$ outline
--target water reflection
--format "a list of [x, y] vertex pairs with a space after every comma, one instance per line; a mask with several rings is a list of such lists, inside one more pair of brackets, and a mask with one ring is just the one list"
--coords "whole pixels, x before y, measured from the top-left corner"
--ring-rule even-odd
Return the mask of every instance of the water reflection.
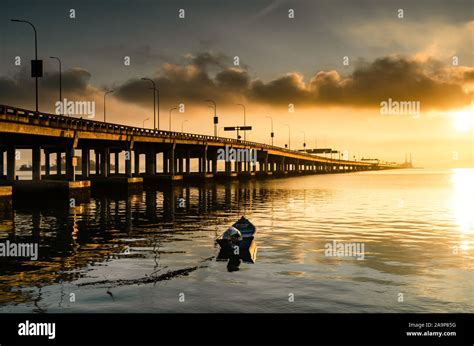
[[[278, 297], [289, 289], [298, 290], [301, 299], [308, 299], [303, 306], [295, 306], [294, 311], [391, 311], [405, 308], [409, 311], [442, 311], [448, 307], [455, 311], [472, 310], [472, 292], [465, 286], [473, 282], [467, 274], [472, 267], [473, 217], [470, 209], [473, 205], [472, 170], [449, 173], [357, 174], [293, 178], [263, 181], [234, 182], [222, 184], [183, 185], [164, 188], [152, 188], [133, 193], [95, 191], [89, 202], [70, 207], [68, 201], [28, 201], [16, 204], [11, 212], [0, 216], [0, 241], [39, 242], [39, 257], [37, 261], [0, 258], [0, 310], [17, 311], [15, 305], [22, 311], [54, 311], [68, 308], [68, 289], [98, 290], [95, 294], [101, 296], [82, 309], [94, 311], [107, 302], [118, 302], [117, 287], [129, 287], [131, 296], [140, 287], [150, 285], [163, 292], [185, 280], [187, 288], [196, 287], [203, 302], [192, 311], [205, 311], [215, 305], [206, 302], [206, 294], [212, 295], [211, 302], [218, 301], [221, 293], [240, 280], [247, 280], [239, 289], [259, 301]], [[258, 228], [258, 263], [253, 256], [257, 251], [232, 257], [222, 252], [214, 240], [242, 215], [246, 215]], [[334, 241], [364, 242], [366, 252], [364, 261], [324, 257], [324, 244]], [[140, 304], [136, 299], [121, 305], [125, 311], [148, 311], [149, 303]], [[411, 295], [409, 304], [402, 306], [390, 297], [401, 289]], [[248, 301], [246, 306], [234, 305], [235, 311], [255, 311], [256, 303]], [[161, 302], [152, 308], [175, 312], [176, 307]], [[457, 245], [462, 251], [454, 257], [452, 247]], [[155, 292], [146, 292], [153, 298]]]

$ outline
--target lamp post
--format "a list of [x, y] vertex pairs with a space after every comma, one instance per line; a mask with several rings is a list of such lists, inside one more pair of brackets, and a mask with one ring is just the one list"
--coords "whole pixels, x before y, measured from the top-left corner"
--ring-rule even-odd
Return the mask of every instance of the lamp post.
[[214, 122], [214, 136], [217, 137], [217, 129], [218, 123], [217, 110], [217, 106], [215, 101], [210, 99], [204, 101], [207, 102], [213, 103], [214, 113], [213, 124]]
[[142, 124], [142, 128], [146, 127], [145, 126], [145, 122], [149, 120], [149, 118], [147, 118], [143, 120]]
[[[152, 79], [148, 78], [141, 78], [141, 80], [149, 81], [152, 83], [153, 87], [153, 100], [154, 120], [154, 127], [155, 131], [157, 129], [156, 124], [156, 106], [155, 108], [156, 100], [156, 87], [155, 83]], [[159, 129], [159, 123], [158, 124], [158, 131]], [[159, 120], [157, 121], [159, 122]]]
[[[15, 19], [11, 19], [12, 22], [17, 22], [26, 23], [30, 25], [33, 29], [34, 30], [35, 42], [35, 63], [36, 65], [38, 60], [37, 51], [37, 32], [35, 27], [31, 22], [24, 20]], [[36, 105], [36, 112], [38, 112], [38, 72], [40, 71], [36, 71], [35, 76], [35, 85]], [[37, 64], [36, 67], [38, 67]]]
[[291, 150], [290, 140], [291, 138], [291, 134], [290, 125], [288, 124], [286, 124], [284, 125], [288, 127], [288, 149]]
[[112, 93], [115, 91], [113, 90], [108, 90], [110, 91], [106, 91], [104, 94], [104, 124], [106, 121], [106, 98], [107, 94]]
[[181, 132], [184, 132], [184, 123], [188, 122], [188, 120], [184, 120], [183, 122], [182, 120], [181, 127]]
[[[244, 115], [244, 126], [246, 126], [246, 108], [244, 104], [235, 104], [243, 107]], [[246, 133], [244, 130], [244, 140], [246, 140]]]
[[274, 133], [273, 128], [273, 118], [270, 116], [266, 116], [267, 119], [268, 117], [271, 121], [271, 145], [273, 146]]
[[303, 134], [304, 138], [303, 145], [304, 151], [306, 151], [305, 147], [306, 148], [305, 131], [301, 131]]
[[173, 107], [175, 108], [171, 108], [169, 112], [169, 132], [171, 132], [171, 121], [172, 111], [178, 109], [177, 107]]
[[[49, 57], [52, 59], [56, 59], [58, 61], [59, 65], [59, 101], [62, 102], [62, 66], [61, 61], [59, 57], [51, 56]], [[62, 110], [62, 107], [61, 108]]]

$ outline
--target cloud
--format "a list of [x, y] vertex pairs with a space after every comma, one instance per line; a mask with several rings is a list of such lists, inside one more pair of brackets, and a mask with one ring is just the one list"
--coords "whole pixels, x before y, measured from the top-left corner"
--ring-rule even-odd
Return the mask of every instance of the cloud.
[[[351, 74], [345, 77], [341, 76], [337, 71], [322, 71], [317, 73], [305, 84], [302, 76], [296, 73], [289, 74], [266, 83], [255, 79], [251, 84], [248, 96], [256, 101], [273, 104], [300, 103], [307, 105], [331, 105], [361, 107], [379, 107], [380, 102], [389, 98], [402, 101], [420, 101], [422, 109], [443, 109], [470, 104], [471, 97], [463, 88], [463, 84], [470, 78], [474, 68], [464, 67], [460, 70], [453, 68], [446, 68], [438, 61], [430, 59], [424, 62], [401, 56], [390, 56], [377, 59], [370, 63], [360, 62]], [[461, 71], [464, 77], [458, 78]]]
[[[430, 57], [409, 57], [397, 55], [382, 57], [370, 62], [359, 60], [352, 73], [344, 76], [334, 70], [317, 72], [305, 82], [304, 76], [297, 72], [290, 72], [272, 80], [266, 81], [251, 77], [246, 69], [233, 66], [229, 57], [221, 53], [205, 52], [193, 55], [188, 54], [184, 64], [162, 64], [153, 78], [159, 90], [161, 107], [174, 106], [179, 103], [196, 103], [203, 104], [204, 99], [213, 99], [221, 105], [244, 102], [251, 102], [269, 106], [295, 104], [306, 107], [319, 106], [338, 106], [345, 107], [378, 108], [381, 102], [390, 99], [404, 101], [420, 101], [422, 110], [458, 108], [471, 104], [474, 67], [448, 65]], [[34, 100], [34, 80], [29, 75], [29, 71], [25, 68], [12, 78], [0, 77], [0, 102], [15, 105], [32, 107]], [[97, 98], [99, 101], [104, 89], [90, 84], [91, 74], [83, 69], [75, 68], [63, 72], [63, 97], [80, 99]], [[150, 82], [135, 78], [109, 87], [115, 90], [112, 96], [119, 101], [148, 108], [152, 104], [153, 96]], [[48, 73], [41, 79], [40, 92], [41, 102], [50, 104], [57, 100], [57, 73]]]
[[[0, 77], [0, 103], [5, 104], [28, 108], [33, 108], [35, 101], [34, 95], [35, 85], [35, 79], [31, 78], [29, 68], [23, 67], [20, 71], [11, 78], [4, 76]], [[91, 100], [98, 91], [98, 89], [90, 83], [91, 75], [87, 70], [80, 68], [72, 68], [62, 72], [62, 96], [72, 100]], [[59, 72], [45, 72], [43, 77], [39, 79], [39, 94], [40, 108], [50, 112], [54, 109], [54, 103], [59, 99]]]
[[[153, 79], [160, 94], [160, 102], [172, 105], [183, 102], [200, 103], [210, 98], [222, 103], [240, 102], [246, 91], [250, 78], [245, 70], [229, 66], [230, 58], [222, 54], [206, 53], [194, 55], [187, 54], [188, 63], [183, 65], [175, 64], [163, 64], [159, 69]], [[151, 83], [137, 78], [129, 80], [122, 84], [114, 87], [115, 91], [114, 96], [124, 101], [145, 105], [149, 105], [152, 96]]]

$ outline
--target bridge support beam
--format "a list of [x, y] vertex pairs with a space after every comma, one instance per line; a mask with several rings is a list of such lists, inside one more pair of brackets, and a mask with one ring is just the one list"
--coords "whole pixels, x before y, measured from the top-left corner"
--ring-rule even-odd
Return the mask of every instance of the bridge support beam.
[[9, 146], [7, 150], [7, 180], [10, 181], [14, 181], [16, 178], [16, 154], [15, 147], [13, 146]]
[[82, 161], [82, 180], [89, 179], [90, 175], [90, 151], [88, 147], [84, 148], [82, 148], [82, 153], [81, 157]]
[[56, 153], [56, 173], [58, 176], [62, 174], [62, 167], [61, 152], [59, 151], [57, 152]]
[[[156, 153], [153, 149], [149, 149], [146, 154], [146, 174], [151, 176], [156, 174]], [[164, 159], [165, 157], [165, 155], [163, 155]], [[165, 158], [164, 160], [165, 163]]]
[[169, 172], [169, 166], [168, 164], [169, 156], [167, 151], [164, 151], [163, 154], [163, 174], [168, 174]]
[[169, 173], [170, 175], [174, 175], [176, 173], [175, 168], [176, 170], [175, 163], [175, 145], [173, 144], [169, 151]]
[[200, 168], [199, 172], [205, 174], [206, 174], [207, 170], [207, 166], [208, 161], [207, 156], [207, 145], [206, 145], [203, 151], [202, 155], [200, 159]]
[[191, 154], [189, 150], [187, 151], [186, 162], [186, 174], [188, 174], [189, 175], [191, 171], [190, 168], [190, 164]]
[[212, 172], [215, 176], [217, 173], [217, 153], [214, 153], [212, 159]]
[[34, 146], [32, 149], [32, 177], [33, 181], [40, 181], [41, 179], [41, 147], [39, 146]]
[[[44, 150], [45, 160], [45, 176], [48, 177], [50, 176], [50, 152], [48, 150]], [[3, 174], [3, 170], [0, 170], [0, 175]], [[2, 156], [3, 158], [3, 155]]]
[[65, 161], [66, 169], [66, 177], [68, 181], [70, 181], [74, 180], [74, 176], [75, 172], [74, 171], [75, 167], [73, 167], [72, 162], [73, 164], [72, 160], [74, 153], [74, 149], [68, 147], [66, 150], [66, 163]]
[[100, 158], [100, 175], [103, 177], [107, 177], [109, 176], [110, 168], [110, 149], [108, 148], [104, 148], [101, 153]]
[[0, 148], [0, 178], [3, 178], [4, 174], [4, 150]]
[[178, 161], [178, 172], [179, 174], [183, 174], [184, 172], [184, 160], [181, 154], [179, 154], [177, 159]]
[[139, 175], [140, 177], [140, 153], [136, 148], [134, 151], [134, 176], [138, 177]]
[[94, 150], [95, 158], [95, 175], [100, 175], [101, 162], [100, 157], [100, 153], [98, 149], [96, 149]]
[[119, 174], [120, 170], [120, 165], [119, 156], [120, 152], [115, 152], [114, 155], [114, 160], [115, 168], [114, 172], [116, 175]]
[[127, 150], [125, 153], [125, 173], [128, 178], [131, 178], [132, 176], [132, 152], [131, 150]]

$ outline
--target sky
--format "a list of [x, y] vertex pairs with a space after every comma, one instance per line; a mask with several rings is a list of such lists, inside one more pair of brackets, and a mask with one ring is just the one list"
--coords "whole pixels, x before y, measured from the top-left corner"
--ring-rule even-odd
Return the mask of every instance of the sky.
[[[114, 90], [107, 98], [107, 121], [142, 127], [153, 127], [153, 91], [142, 77], [153, 78], [160, 92], [160, 129], [169, 129], [169, 110], [183, 103], [185, 112], [172, 112], [172, 130], [213, 134], [212, 111], [204, 99], [216, 100], [220, 135], [234, 137], [234, 133], [224, 133], [220, 127], [243, 125], [243, 110], [237, 103], [246, 104], [246, 123], [254, 128], [246, 136], [253, 141], [270, 143], [270, 116], [273, 120], [276, 145], [283, 146], [289, 142], [292, 148], [330, 147], [349, 152], [349, 156], [377, 158], [388, 161], [403, 161], [407, 152], [411, 153], [415, 165], [426, 167], [474, 167], [474, 5], [472, 1], [366, 1], [257, 0], [253, 1], [59, 1], [3, 0], [0, 5], [0, 103], [34, 110], [34, 81], [30, 76], [29, 60], [34, 58], [33, 30], [27, 24], [9, 22], [11, 18], [29, 20], [36, 26], [38, 34], [38, 57], [44, 60], [44, 76], [39, 82], [40, 110], [53, 113], [58, 96], [58, 62], [48, 57], [57, 55], [62, 60], [63, 96], [71, 101], [95, 101], [95, 120], [103, 120], [104, 91]], [[389, 100], [419, 105], [417, 114], [392, 108], [384, 115], [381, 104]], [[180, 9], [184, 9], [184, 18], [179, 18]], [[75, 18], [71, 18], [71, 9], [75, 11]]]

